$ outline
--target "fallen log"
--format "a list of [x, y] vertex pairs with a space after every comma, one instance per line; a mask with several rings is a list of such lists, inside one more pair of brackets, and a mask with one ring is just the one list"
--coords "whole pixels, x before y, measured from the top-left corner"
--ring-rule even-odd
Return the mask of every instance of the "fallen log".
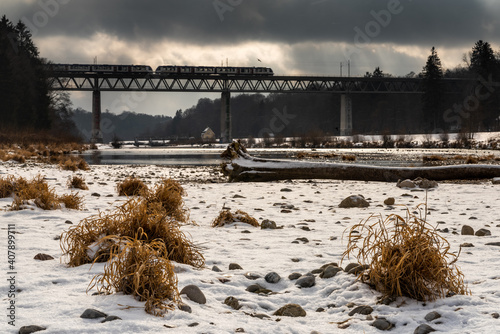
[[220, 156], [225, 159], [222, 165], [222, 172], [229, 177], [229, 181], [258, 182], [292, 179], [329, 179], [394, 182], [404, 179], [414, 179], [419, 177], [431, 180], [486, 179], [500, 176], [500, 165], [487, 165], [483, 164], [473, 165], [456, 165], [429, 167], [386, 167], [355, 164], [293, 161], [263, 159], [250, 156], [245, 147], [238, 141], [233, 141]]

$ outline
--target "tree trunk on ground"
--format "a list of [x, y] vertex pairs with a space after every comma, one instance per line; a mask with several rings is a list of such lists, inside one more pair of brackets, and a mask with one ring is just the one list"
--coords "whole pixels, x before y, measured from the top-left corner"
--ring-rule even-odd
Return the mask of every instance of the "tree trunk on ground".
[[434, 180], [479, 179], [486, 179], [500, 176], [500, 165], [460, 165], [429, 167], [385, 167], [351, 164], [330, 163], [274, 160], [256, 158], [249, 155], [244, 147], [238, 140], [229, 145], [227, 149], [220, 156], [226, 160], [222, 165], [222, 172], [229, 177], [229, 181], [257, 182], [292, 179], [327, 179], [396, 182], [401, 179], [414, 179], [418, 177]]

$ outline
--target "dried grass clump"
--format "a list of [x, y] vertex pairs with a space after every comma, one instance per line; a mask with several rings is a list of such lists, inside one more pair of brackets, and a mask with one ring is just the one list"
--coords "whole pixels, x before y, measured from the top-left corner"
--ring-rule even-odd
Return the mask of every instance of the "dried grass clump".
[[189, 219], [189, 214], [188, 210], [185, 206], [182, 196], [186, 194], [179, 182], [171, 179], [165, 179], [151, 191], [147, 193], [146, 198], [149, 204], [157, 202], [161, 204], [167, 215], [175, 219], [180, 222], [187, 223]]
[[52, 162], [59, 162], [59, 166], [64, 170], [74, 171], [81, 170], [89, 170], [89, 166], [88, 165], [84, 159], [79, 157], [69, 157], [62, 155], [66, 153], [64, 153], [58, 152], [54, 154], [51, 152], [51, 156], [49, 160]]
[[0, 178], [0, 198], [4, 198], [9, 197], [14, 193], [15, 187], [15, 178], [11, 175], [10, 175], [5, 178], [1, 177]]
[[231, 211], [226, 209], [227, 210], [221, 210], [218, 217], [212, 222], [212, 227], [222, 227], [227, 224], [231, 224], [235, 222], [240, 222], [249, 224], [256, 227], [260, 226], [257, 220], [249, 215], [249, 214], [243, 211], [239, 210], [236, 211], [234, 215]]
[[446, 158], [440, 155], [432, 155], [428, 156], [423, 156], [422, 160], [423, 160], [424, 164], [426, 162], [438, 162], [447, 160]]
[[85, 182], [84, 178], [74, 175], [67, 181], [68, 188], [79, 189], [83, 190], [87, 190], [89, 189]]
[[155, 240], [148, 244], [143, 242], [137, 238], [124, 238], [120, 245], [112, 255], [113, 260], [105, 266], [103, 274], [97, 275], [93, 278], [88, 287], [87, 291], [97, 286], [97, 291], [106, 293], [121, 292], [125, 294], [132, 295], [140, 301], [145, 301], [145, 311], [156, 316], [162, 316], [169, 310], [173, 310], [176, 304], [178, 305], [181, 301], [177, 287], [177, 278], [174, 272], [174, 266], [170, 261], [161, 255], [168, 252], [165, 244], [159, 240]]
[[83, 220], [77, 225], [71, 228], [61, 236], [61, 248], [64, 254], [69, 256], [69, 266], [77, 266], [95, 261], [102, 262], [109, 260], [117, 243], [110, 240], [119, 240], [123, 238], [135, 238], [145, 243], [151, 243], [156, 240], [165, 244], [166, 253], [161, 256], [170, 260], [191, 265], [198, 268], [204, 265], [204, 259], [198, 247], [192, 244], [180, 230], [179, 222], [166, 214], [160, 203], [151, 204], [142, 198], [133, 198], [111, 213], [92, 216]]
[[77, 193], [73, 193], [69, 194], [65, 194], [61, 196], [59, 196], [59, 201], [66, 206], [65, 207], [65, 208], [70, 209], [79, 210], [83, 209], [83, 196], [82, 196]]
[[117, 185], [117, 189], [119, 196], [130, 196], [143, 195], [147, 194], [148, 190], [148, 188], [146, 184], [141, 180], [137, 178], [133, 177], [127, 177], [125, 180]]
[[356, 156], [354, 155], [342, 155], [342, 160], [345, 161], [356, 161]]
[[351, 228], [349, 233], [347, 250], [343, 254], [343, 259], [355, 254], [359, 264], [369, 264], [367, 272], [360, 274], [359, 278], [368, 283], [385, 296], [405, 296], [421, 301], [432, 300], [454, 294], [468, 294], [469, 292], [464, 284], [464, 275], [454, 264], [459, 256], [449, 252], [450, 246], [446, 239], [441, 236], [422, 218], [412, 215], [407, 211], [406, 218], [393, 214], [384, 219], [380, 216], [372, 216]]
[[12, 211], [21, 210], [32, 200], [36, 206], [44, 210], [53, 210], [61, 208], [58, 196], [56, 194], [54, 189], [49, 187], [41, 175], [39, 175], [30, 181], [27, 181], [21, 177], [15, 181], [14, 200], [11, 209]]

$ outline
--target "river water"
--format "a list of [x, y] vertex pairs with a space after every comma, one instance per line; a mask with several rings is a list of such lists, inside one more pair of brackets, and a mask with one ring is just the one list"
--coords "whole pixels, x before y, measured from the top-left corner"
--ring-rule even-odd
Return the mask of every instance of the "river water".
[[[367, 164], [377, 166], [423, 166], [422, 156], [439, 155], [445, 157], [476, 155], [474, 156], [484, 156], [492, 154], [500, 158], [500, 151], [463, 150], [451, 149], [368, 149], [364, 148], [346, 149], [273, 149], [248, 149], [249, 153], [254, 156], [264, 158], [297, 161], [297, 154], [301, 153], [307, 157], [301, 161], [316, 161], [344, 163], [343, 157], [355, 155], [357, 160], [348, 163]], [[218, 166], [222, 161], [220, 154], [224, 151], [225, 147], [210, 148], [188, 147], [164, 148], [165, 147], [147, 148], [126, 147], [118, 149], [104, 148], [84, 152], [82, 155], [89, 164], [97, 165], [101, 164], [110, 165], [159, 165], [182, 166]]]

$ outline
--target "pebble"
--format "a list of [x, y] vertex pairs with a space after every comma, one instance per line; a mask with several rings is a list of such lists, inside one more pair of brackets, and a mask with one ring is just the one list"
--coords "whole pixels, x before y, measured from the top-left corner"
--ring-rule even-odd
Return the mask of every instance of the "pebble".
[[248, 272], [244, 274], [244, 277], [250, 280], [255, 280], [261, 277], [260, 275], [254, 273]]
[[482, 228], [475, 232], [476, 237], [477, 236], [491, 236], [491, 231], [487, 229]]
[[205, 304], [206, 302], [206, 298], [202, 291], [195, 285], [187, 285], [180, 291], [180, 295], [185, 294], [190, 300], [199, 304]]
[[430, 326], [426, 324], [421, 324], [414, 330], [413, 334], [427, 334], [435, 331], [435, 329]]
[[266, 282], [271, 283], [278, 283], [281, 279], [280, 275], [278, 273], [274, 272], [269, 272], [265, 277]]
[[296, 272], [294, 273], [293, 273], [288, 276], [289, 280], [297, 280], [300, 276], [301, 278], [302, 274]]
[[235, 263], [230, 263], [229, 268], [229, 270], [238, 270], [243, 269], [239, 264]]
[[222, 272], [222, 271], [218, 266], [214, 265], [212, 268], [212, 271], [217, 272]]
[[237, 310], [241, 308], [241, 306], [239, 303], [238, 299], [232, 296], [229, 297], [228, 297], [224, 300], [224, 304], [225, 304], [236, 310]]
[[471, 226], [467, 225], [464, 225], [462, 226], [461, 235], [474, 235], [474, 230]]
[[382, 317], [378, 318], [370, 325], [380, 330], [388, 330], [392, 328], [393, 328], [394, 324], [393, 324], [386, 319]]
[[348, 315], [351, 316], [352, 316], [355, 314], [369, 315], [370, 314], [373, 312], [373, 308], [367, 305], [360, 305], [362, 306], [358, 306], [351, 310]]
[[338, 267], [332, 265], [328, 265], [324, 270], [319, 276], [321, 277], [319, 278], [327, 279], [335, 276], [338, 272], [342, 271], [342, 269]]
[[311, 287], [315, 285], [315, 279], [314, 275], [311, 274], [311, 275], [306, 274], [297, 279], [297, 280], [295, 283], [298, 287], [303, 288], [307, 288]]
[[103, 323], [108, 322], [116, 320], [123, 320], [120, 317], [111, 315], [109, 316], [108, 316], [103, 320], [100, 322]]
[[90, 319], [103, 318], [107, 317], [107, 314], [104, 313], [100, 311], [93, 309], [86, 309], [80, 316], [80, 318]]
[[39, 326], [35, 325], [31, 325], [29, 326], [22, 326], [19, 331], [19, 334], [30, 334], [32, 333], [46, 330], [46, 328], [44, 327]]
[[266, 219], [262, 221], [261, 225], [261, 229], [277, 229], [277, 226], [275, 222], [267, 219]]
[[35, 258], [33, 259], [43, 261], [49, 260], [53, 260], [55, 258], [50, 255], [46, 254], [39, 253], [33, 257]]
[[424, 317], [425, 319], [425, 320], [430, 322], [441, 317], [441, 316], [438, 312], [434, 311], [433, 311], [429, 313]]
[[274, 311], [273, 315], [278, 316], [300, 317], [304, 317], [306, 316], [306, 312], [305, 311], [300, 305], [296, 304], [286, 304], [275, 312]]
[[386, 199], [385, 198], [384, 203], [385, 205], [389, 205], [391, 206], [395, 204], [395, 199], [392, 197], [390, 197]]

